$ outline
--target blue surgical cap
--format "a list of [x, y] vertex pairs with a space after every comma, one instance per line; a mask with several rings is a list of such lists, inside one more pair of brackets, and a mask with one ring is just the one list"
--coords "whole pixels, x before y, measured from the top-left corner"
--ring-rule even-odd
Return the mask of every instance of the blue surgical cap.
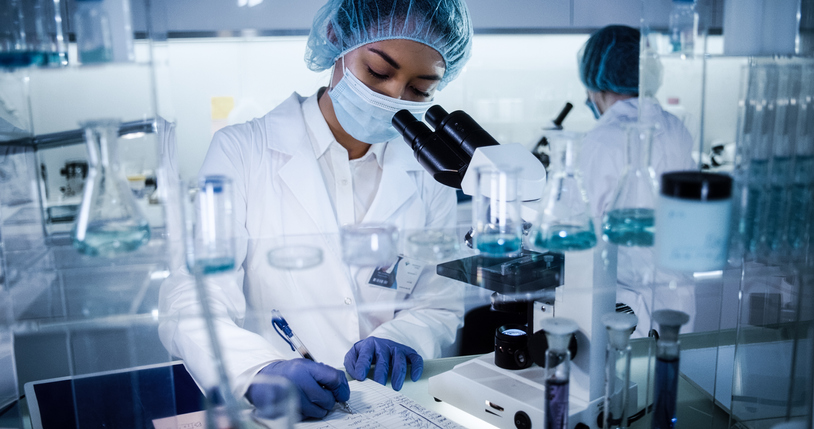
[[639, 69], [640, 31], [632, 27], [617, 25], [611, 25], [603, 28], [592, 34], [581, 50], [578, 58], [580, 78], [587, 89], [596, 92], [606, 91], [628, 95], [639, 95]]
[[331, 68], [337, 59], [360, 46], [377, 41], [392, 39], [404, 39], [416, 41], [431, 47], [440, 53], [445, 63], [445, 72], [439, 85], [440, 90], [458, 75], [471, 54], [472, 26], [468, 10], [463, 0], [330, 0], [316, 14], [307, 44], [305, 60], [310, 70], [321, 71]]

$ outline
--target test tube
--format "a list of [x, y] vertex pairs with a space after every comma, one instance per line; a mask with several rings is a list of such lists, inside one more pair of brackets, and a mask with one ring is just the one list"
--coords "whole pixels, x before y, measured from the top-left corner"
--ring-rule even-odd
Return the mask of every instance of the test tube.
[[628, 415], [627, 415], [631, 357], [630, 337], [638, 322], [638, 318], [634, 314], [618, 313], [609, 313], [602, 316], [602, 323], [606, 326], [608, 337], [608, 342], [606, 354], [606, 368], [605, 375], [606, 379], [603, 418], [603, 429], [628, 428]]
[[548, 346], [545, 356], [545, 400], [543, 429], [568, 429], [569, 405], [569, 385], [571, 356], [568, 347], [573, 334], [579, 329], [576, 322], [570, 319], [554, 317], [542, 320], [540, 327], [545, 333]]
[[678, 336], [680, 328], [689, 321], [689, 314], [674, 310], [658, 310], [653, 313], [653, 318], [659, 327], [658, 331], [659, 335], [656, 345], [656, 362], [654, 392], [654, 408], [651, 429], [673, 429], [676, 425], [676, 413], [679, 366], [680, 343]]

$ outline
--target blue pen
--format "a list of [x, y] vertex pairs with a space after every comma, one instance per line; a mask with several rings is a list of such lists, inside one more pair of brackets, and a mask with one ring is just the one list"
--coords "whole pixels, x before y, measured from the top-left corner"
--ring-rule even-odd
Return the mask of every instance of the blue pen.
[[[293, 331], [287, 322], [279, 311], [273, 308], [271, 322], [278, 335], [291, 347], [292, 351], [296, 351], [304, 358], [316, 362], [315, 360], [303, 343]], [[352, 410], [347, 402], [340, 402], [340, 404], [348, 413], [353, 414]]]

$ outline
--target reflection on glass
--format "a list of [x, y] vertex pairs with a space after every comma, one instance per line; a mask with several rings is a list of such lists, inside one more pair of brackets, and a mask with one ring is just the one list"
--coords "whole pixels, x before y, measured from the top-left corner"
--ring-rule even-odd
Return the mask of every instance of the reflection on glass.
[[355, 225], [346, 225], [341, 228], [340, 235], [343, 257], [343, 261], [349, 265], [376, 267], [390, 265], [397, 258], [398, 232], [395, 226], [387, 224], [357, 224]]
[[581, 136], [573, 133], [560, 133], [551, 136], [550, 141], [552, 152], [551, 163], [549, 168], [550, 176], [545, 186], [538, 216], [530, 235], [530, 242], [535, 248], [544, 250], [567, 251], [590, 249], [596, 245], [596, 236], [589, 209], [587, 197], [581, 182], [581, 175], [577, 167], [576, 157], [579, 150], [578, 146]]
[[150, 226], [134, 198], [118, 159], [118, 136], [119, 120], [105, 119], [96, 121], [90, 121], [83, 124], [88, 154], [89, 170], [81, 203], [72, 232], [73, 245], [82, 253], [94, 256], [110, 256], [135, 250], [150, 239]]
[[519, 255], [522, 249], [522, 221], [520, 215], [520, 199], [518, 193], [518, 182], [519, 168], [503, 168], [481, 167], [476, 170], [477, 176], [473, 207], [474, 246], [483, 256], [494, 257], [510, 257]]

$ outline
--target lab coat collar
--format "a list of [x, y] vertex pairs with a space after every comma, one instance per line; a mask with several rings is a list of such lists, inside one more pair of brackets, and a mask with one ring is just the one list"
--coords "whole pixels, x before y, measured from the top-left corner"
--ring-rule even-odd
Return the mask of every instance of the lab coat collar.
[[372, 148], [382, 152], [382, 155], [377, 157], [382, 167], [382, 177], [375, 197], [370, 208], [364, 217], [363, 222], [369, 223], [386, 221], [418, 191], [415, 180], [410, 172], [423, 169], [412, 156], [408, 146], [399, 138], [384, 144], [376, 145]]
[[[277, 140], [269, 140], [267, 143], [270, 149], [291, 155], [290, 159], [279, 169], [278, 174], [300, 204], [309, 215], [321, 233], [326, 234], [338, 234], [338, 226], [332, 210], [325, 210], [325, 202], [330, 201], [322, 176], [321, 171], [315, 157], [306, 128], [307, 115], [303, 115], [302, 104], [306, 99], [295, 93], [271, 113], [266, 116], [266, 127], [277, 131], [273, 133], [266, 133], [271, 136], [279, 136]], [[300, 115], [299, 121], [291, 115]]]

